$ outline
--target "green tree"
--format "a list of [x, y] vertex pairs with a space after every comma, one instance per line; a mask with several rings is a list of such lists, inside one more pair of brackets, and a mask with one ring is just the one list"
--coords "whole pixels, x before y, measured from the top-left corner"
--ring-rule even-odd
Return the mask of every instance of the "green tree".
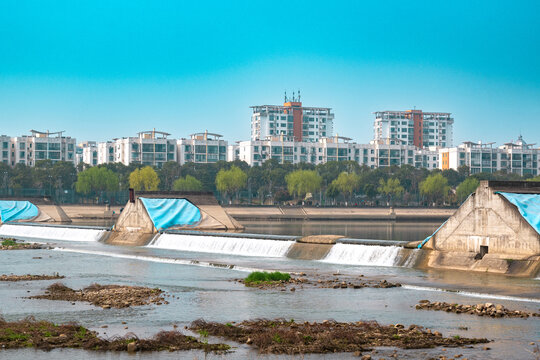
[[105, 191], [117, 191], [119, 188], [119, 180], [117, 174], [110, 170], [104, 167], [91, 167], [79, 173], [75, 184], [75, 188], [77, 192], [87, 195], [93, 193]]
[[11, 172], [9, 179], [10, 187], [14, 189], [32, 188], [34, 184], [34, 173], [31, 168], [21, 163], [17, 163], [14, 167]]
[[397, 178], [390, 178], [386, 180], [380, 179], [378, 190], [378, 192], [388, 197], [388, 202], [391, 206], [392, 202], [392, 199], [401, 195], [404, 193], [404, 187], [400, 184], [400, 180]]
[[456, 195], [457, 199], [460, 203], [464, 201], [470, 194], [474, 192], [479, 185], [479, 181], [477, 178], [473, 177], [468, 177], [460, 184], [458, 186], [456, 190]]
[[151, 166], [146, 166], [141, 169], [135, 169], [129, 176], [129, 182], [130, 186], [137, 191], [142, 191], [140, 190], [149, 191], [154, 191], [158, 190], [160, 180], [157, 173]]
[[285, 178], [287, 185], [288, 192], [302, 198], [308, 193], [312, 193], [317, 191], [321, 188], [322, 178], [315, 170], [296, 170], [286, 175]]
[[173, 189], [174, 184], [176, 179], [180, 177], [181, 171], [180, 173], [181, 168], [178, 162], [174, 161], [167, 161], [162, 167], [159, 171], [161, 189], [166, 191]]
[[238, 167], [233, 165], [229, 170], [221, 169], [217, 174], [215, 180], [217, 190], [225, 194], [225, 196], [234, 194], [238, 195], [238, 191], [246, 186], [247, 178], [247, 174], [242, 170]]
[[420, 183], [420, 191], [421, 195], [425, 196], [431, 203], [439, 203], [443, 202], [445, 197], [447, 196], [450, 189], [447, 179], [439, 172], [428, 176], [425, 180]]
[[358, 189], [360, 180], [360, 176], [355, 173], [342, 172], [336, 179], [332, 181], [331, 186], [335, 187], [339, 192], [346, 196], [350, 202], [352, 197], [353, 192]]
[[190, 175], [186, 175], [185, 177], [181, 177], [176, 180], [173, 185], [173, 189], [177, 191], [200, 191], [204, 188], [203, 187], [202, 183], [194, 177]]
[[528, 181], [539, 181], [540, 183], [540, 175], [535, 177], [534, 177], [527, 180]]

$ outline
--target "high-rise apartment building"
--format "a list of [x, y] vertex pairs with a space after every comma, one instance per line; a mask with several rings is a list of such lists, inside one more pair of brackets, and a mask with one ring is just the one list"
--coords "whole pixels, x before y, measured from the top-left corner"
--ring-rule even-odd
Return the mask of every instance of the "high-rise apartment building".
[[66, 161], [75, 163], [76, 159], [76, 139], [69, 137], [63, 136], [63, 131], [57, 132], [43, 132], [32, 130], [30, 136], [25, 135], [11, 138], [10, 154], [11, 166], [20, 163], [29, 166], [35, 166], [36, 162], [42, 160], [50, 160], [54, 163], [58, 161]]
[[389, 139], [398, 139], [404, 141], [409, 145], [413, 145], [419, 148], [436, 146], [441, 148], [453, 146], [453, 126], [454, 120], [451, 116], [451, 113], [425, 112], [421, 110], [407, 110], [405, 111], [381, 111], [375, 112], [374, 131], [374, 140]]
[[276, 136], [280, 136], [289, 141], [294, 141], [315, 142], [322, 138], [333, 136], [333, 125], [334, 115], [329, 108], [304, 107], [300, 99], [300, 91], [296, 97], [293, 92], [293, 98], [288, 98], [286, 94], [283, 106], [277, 105], [269, 105], [251, 106], [253, 112], [251, 122], [251, 140], [264, 140], [269, 137]]

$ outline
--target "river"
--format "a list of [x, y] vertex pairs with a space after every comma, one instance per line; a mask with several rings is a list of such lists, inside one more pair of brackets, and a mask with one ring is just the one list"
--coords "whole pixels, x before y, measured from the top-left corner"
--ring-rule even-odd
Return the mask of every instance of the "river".
[[[58, 272], [66, 276], [63, 282], [71, 288], [81, 288], [95, 282], [103, 284], [114, 283], [158, 287], [174, 296], [169, 305], [104, 310], [86, 304], [30, 299], [25, 297], [41, 293], [52, 281], [40, 281], [13, 283], [0, 283], [0, 309], [5, 320], [16, 320], [31, 316], [59, 323], [75, 321], [108, 337], [134, 332], [139, 336], [149, 336], [163, 329], [171, 330], [175, 324], [181, 328], [197, 318], [225, 322], [259, 318], [292, 318], [298, 321], [321, 321], [327, 319], [342, 321], [375, 320], [383, 324], [417, 324], [442, 332], [445, 336], [486, 337], [494, 341], [488, 345], [491, 350], [483, 350], [483, 346], [449, 349], [398, 350], [399, 359], [426, 359], [431, 357], [460, 355], [470, 359], [533, 359], [531, 341], [540, 341], [540, 320], [532, 318], [496, 319], [440, 312], [415, 310], [414, 305], [422, 299], [470, 304], [492, 301], [517, 310], [539, 311], [540, 303], [540, 280], [519, 279], [499, 275], [453, 271], [425, 271], [404, 267], [344, 264], [339, 262], [294, 260], [286, 258], [278, 247], [284, 247], [283, 242], [263, 245], [253, 241], [251, 253], [259, 256], [239, 255], [246, 243], [231, 244], [229, 254], [219, 254], [215, 248], [191, 245], [194, 239], [186, 235], [177, 238], [179, 243], [184, 243], [182, 250], [161, 246], [129, 247], [112, 246], [91, 240], [93, 235], [73, 241], [60, 241], [58, 231], [43, 227], [41, 242], [50, 242], [54, 250], [4, 251], [0, 253], [0, 274], [49, 274]], [[277, 223], [247, 222], [245, 232], [297, 235], [333, 233], [358, 238], [397, 240], [418, 240], [430, 233], [439, 224], [324, 222], [299, 222]], [[295, 293], [247, 288], [233, 281], [256, 269], [275, 270], [331, 275], [337, 273], [387, 279], [405, 284], [402, 288], [379, 289], [299, 289]], [[204, 353], [157, 353], [131, 356], [121, 353], [104, 353], [73, 350], [57, 350], [46, 352], [27, 350], [0, 350], [0, 357], [23, 359], [56, 359], [60, 357], [86, 359], [122, 359], [143, 358], [148, 359], [205, 358]], [[314, 355], [299, 357], [262, 356], [248, 346], [235, 344], [235, 352], [225, 355], [210, 355], [206, 358], [241, 359], [279, 359], [283, 358], [326, 359], [354, 358], [352, 354]], [[395, 349], [380, 349], [375, 358], [388, 358]], [[259, 247], [267, 245], [268, 251]]]

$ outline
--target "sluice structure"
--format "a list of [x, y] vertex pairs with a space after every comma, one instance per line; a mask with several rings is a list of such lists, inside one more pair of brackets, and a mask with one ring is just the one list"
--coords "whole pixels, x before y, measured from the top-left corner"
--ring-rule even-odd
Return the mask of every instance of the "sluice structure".
[[424, 267], [468, 270], [501, 273], [512, 275], [533, 276], [540, 270], [540, 182], [510, 181], [481, 181], [479, 187], [443, 225], [432, 235], [424, 240], [419, 246], [425, 250], [423, 263]]
[[111, 244], [134, 245], [146, 245], [159, 232], [175, 230], [226, 231], [243, 230], [243, 226], [227, 214], [217, 201], [211, 192], [141, 192], [136, 194], [130, 189], [130, 199], [115, 224], [106, 242]]

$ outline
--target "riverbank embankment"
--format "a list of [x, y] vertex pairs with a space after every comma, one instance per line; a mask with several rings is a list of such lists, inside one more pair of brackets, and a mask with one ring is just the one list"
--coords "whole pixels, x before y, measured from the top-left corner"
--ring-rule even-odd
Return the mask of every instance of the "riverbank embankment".
[[[315, 221], [401, 221], [405, 222], [426, 221], [443, 222], [455, 213], [456, 208], [394, 208], [382, 207], [378, 208], [366, 207], [359, 208], [353, 207], [318, 207], [266, 206], [224, 206], [225, 211], [237, 221], [255, 221], [259, 220], [270, 221], [308, 220]], [[60, 206], [74, 223], [103, 219], [114, 220], [118, 217], [123, 206], [86, 205], [72, 204], [64, 204]]]
[[300, 220], [325, 221], [339, 220], [360, 221], [407, 221], [411, 222], [426, 221], [438, 221], [442, 222], [448, 219], [457, 210], [453, 208], [377, 208], [367, 207], [363, 208], [349, 207], [292, 207], [286, 206], [282, 207], [274, 206], [228, 206], [224, 208], [226, 212], [238, 221], [252, 221], [256, 220], [275, 221]]

